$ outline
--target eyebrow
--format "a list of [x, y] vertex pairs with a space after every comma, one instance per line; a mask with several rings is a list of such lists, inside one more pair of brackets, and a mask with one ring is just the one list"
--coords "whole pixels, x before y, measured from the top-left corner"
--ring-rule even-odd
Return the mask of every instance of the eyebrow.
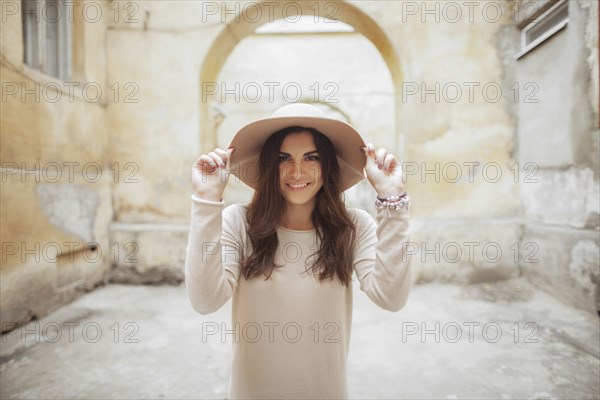
[[[318, 150], [314, 150], [307, 152], [303, 154], [304, 156], [309, 155], [314, 153], [318, 153]], [[279, 154], [291, 156], [291, 154], [285, 152], [281, 152], [280, 150]]]

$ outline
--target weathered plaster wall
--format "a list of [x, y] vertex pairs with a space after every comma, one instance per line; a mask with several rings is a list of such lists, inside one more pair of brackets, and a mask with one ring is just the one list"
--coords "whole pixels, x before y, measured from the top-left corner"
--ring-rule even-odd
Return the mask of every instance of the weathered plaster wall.
[[599, 193], [598, 154], [598, 17], [597, 3], [588, 1], [571, 1], [569, 5], [569, 21], [567, 27], [540, 46], [517, 61], [514, 66], [518, 82], [534, 82], [539, 88], [539, 103], [517, 103], [518, 133], [518, 159], [521, 163], [532, 162], [536, 167], [535, 182], [522, 182], [520, 186], [522, 203], [523, 230], [522, 241], [533, 243], [540, 249], [536, 253], [537, 263], [522, 264], [524, 274], [537, 284], [567, 302], [594, 312], [600, 309]]
[[200, 70], [206, 52], [221, 27], [203, 15], [203, 2], [190, 1], [172, 2], [135, 2], [139, 8], [136, 16], [137, 22], [112, 21], [107, 33], [107, 74], [110, 80], [133, 84], [138, 91], [132, 101], [110, 104], [107, 111], [110, 128], [110, 157], [114, 162], [135, 167], [135, 173], [128, 182], [122, 180], [114, 186], [113, 201], [115, 212], [111, 232], [112, 237], [125, 244], [135, 243], [136, 247], [131, 247], [115, 263], [115, 269], [111, 276], [112, 281], [134, 283], [177, 282], [183, 281], [183, 271], [190, 205], [191, 183], [191, 167], [201, 150], [200, 105]]
[[[484, 15], [482, 2], [472, 8], [459, 2], [386, 2], [386, 7], [378, 7], [370, 2], [358, 2], [382, 27], [389, 36], [402, 67], [402, 80], [396, 93], [400, 108], [399, 132], [408, 185], [413, 201], [413, 261], [418, 267], [418, 281], [440, 280], [445, 281], [473, 282], [519, 276], [518, 266], [512, 260], [510, 246], [519, 240], [519, 226], [515, 217], [519, 207], [518, 186], [512, 179], [509, 168], [514, 162], [513, 155], [515, 122], [506, 106], [506, 95], [497, 96], [492, 89], [503, 86], [503, 65], [496, 42], [504, 27], [511, 23], [509, 3], [495, 2], [501, 9], [497, 17], [491, 12]], [[490, 246], [501, 249], [500, 257], [488, 256], [486, 251]], [[501, 178], [495, 179], [497, 168], [501, 169]]]
[[101, 22], [89, 24], [75, 17], [76, 30], [85, 34], [76, 37], [73, 46], [79, 50], [72, 80], [64, 82], [27, 67], [23, 62], [23, 45], [20, 13], [4, 15], [0, 30], [2, 60], [0, 66], [2, 85], [0, 152], [2, 166], [1, 221], [2, 260], [0, 264], [0, 317], [3, 331], [12, 329], [15, 325], [46, 314], [106, 281], [111, 264], [108, 229], [112, 216], [111, 189], [112, 176], [109, 169], [106, 95], [98, 99], [92, 89], [88, 96], [79, 89], [87, 82], [107, 91], [104, 43], [107, 25]]

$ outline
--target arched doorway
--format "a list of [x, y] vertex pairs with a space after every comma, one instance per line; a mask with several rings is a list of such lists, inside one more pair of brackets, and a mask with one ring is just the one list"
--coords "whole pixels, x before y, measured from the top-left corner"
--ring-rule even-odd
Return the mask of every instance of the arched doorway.
[[[220, 77], [223, 69], [247, 42], [257, 36], [257, 32], [275, 20], [281, 19], [297, 21], [300, 17], [323, 18], [331, 16], [350, 28], [372, 47], [372, 52], [356, 53], [356, 57], [367, 56], [381, 60], [381, 69], [370, 71], [361, 71], [365, 74], [372, 74], [373, 79], [377, 79], [376, 73], [388, 76], [387, 90], [391, 93], [389, 100], [384, 101], [386, 116], [392, 119], [392, 123], [385, 126], [385, 147], [401, 157], [403, 150], [400, 140], [401, 101], [398, 101], [402, 79], [400, 66], [390, 41], [380, 26], [367, 14], [357, 7], [342, 1], [327, 2], [327, 7], [316, 7], [317, 3], [303, 2], [282, 2], [284, 11], [278, 15], [263, 2], [253, 3], [240, 11], [240, 17], [232, 17], [216, 37], [208, 51], [200, 72], [201, 91], [200, 118], [200, 141], [203, 152], [209, 151], [219, 143], [223, 145], [224, 141], [218, 137], [218, 126], [221, 122], [224, 114], [216, 95], [211, 94], [223, 90], [241, 91], [241, 87], [213, 88], [209, 94], [206, 88], [208, 84], [222, 84]], [[315, 103], [322, 103], [334, 113], [342, 114], [348, 119], [352, 119], [352, 112], [342, 105], [319, 101], [313, 98]], [[254, 62], [247, 65], [251, 72], [258, 65]], [[264, 84], [256, 72], [257, 78], [254, 85]], [[302, 98], [294, 98], [290, 101], [307, 101], [306, 96]], [[247, 115], [247, 120], [251, 120], [259, 115]], [[353, 63], [348, 58], [342, 57], [345, 63]], [[228, 131], [233, 131], [236, 125], [230, 125]], [[363, 104], [368, 103], [369, 99], [362, 99]], [[327, 87], [320, 86], [321, 90], [327, 91]], [[247, 81], [241, 82], [245, 89]], [[272, 109], [276, 108], [278, 104], [272, 104]], [[247, 56], [251, 57], [255, 55], [248, 52]], [[375, 140], [376, 145], [383, 141]], [[355, 49], [349, 49], [348, 54]]]

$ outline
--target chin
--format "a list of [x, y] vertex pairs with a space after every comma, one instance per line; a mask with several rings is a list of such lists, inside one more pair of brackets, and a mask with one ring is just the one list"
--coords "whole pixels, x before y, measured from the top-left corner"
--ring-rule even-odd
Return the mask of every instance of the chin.
[[293, 196], [289, 196], [285, 197], [286, 202], [292, 204], [297, 205], [301, 205], [309, 203], [313, 201], [316, 197], [315, 195], [310, 195], [312, 196], [301, 196], [303, 197], [297, 196], [298, 197]]

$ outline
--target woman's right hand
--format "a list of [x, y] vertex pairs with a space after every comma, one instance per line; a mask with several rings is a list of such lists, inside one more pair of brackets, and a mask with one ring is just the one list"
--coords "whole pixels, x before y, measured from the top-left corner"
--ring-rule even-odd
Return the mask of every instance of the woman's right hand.
[[202, 155], [196, 160], [192, 169], [192, 184], [194, 192], [197, 196], [203, 199], [213, 201], [221, 201], [223, 193], [227, 184], [229, 177], [229, 168], [231, 155], [235, 149], [230, 147], [227, 151], [216, 147], [214, 151]]

